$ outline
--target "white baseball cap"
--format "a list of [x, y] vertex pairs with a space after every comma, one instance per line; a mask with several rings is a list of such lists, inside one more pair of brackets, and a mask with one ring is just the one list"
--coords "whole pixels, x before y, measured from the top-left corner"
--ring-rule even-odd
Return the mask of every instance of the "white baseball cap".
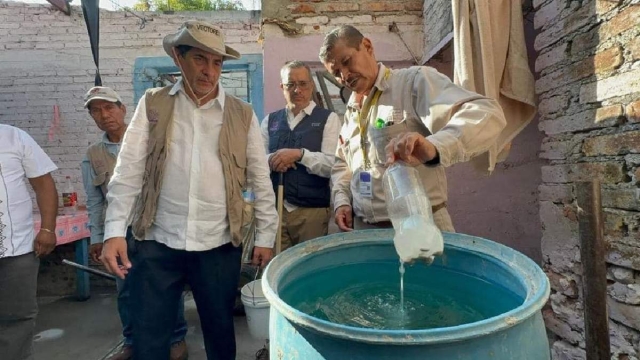
[[85, 101], [84, 107], [87, 108], [90, 102], [94, 100], [105, 100], [111, 102], [122, 102], [120, 96], [112, 89], [108, 87], [98, 86], [91, 88], [85, 95], [84, 99]]

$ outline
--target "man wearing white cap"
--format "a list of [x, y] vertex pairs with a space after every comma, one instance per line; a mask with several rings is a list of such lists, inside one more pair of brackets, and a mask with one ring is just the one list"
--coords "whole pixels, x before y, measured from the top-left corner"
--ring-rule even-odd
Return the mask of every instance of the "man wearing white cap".
[[[219, 27], [200, 21], [186, 21], [175, 34], [167, 35], [163, 41], [164, 48], [181, 70], [182, 78], [174, 85], [147, 91], [141, 100], [126, 133], [107, 195], [108, 203], [102, 260], [109, 270], [120, 278], [131, 276], [131, 304], [134, 333], [134, 360], [168, 360], [171, 333], [176, 321], [175, 317], [166, 315], [176, 308], [185, 284], [190, 284], [200, 317], [206, 352], [209, 359], [234, 360], [236, 353], [233, 313], [241, 262], [242, 229], [244, 224], [242, 190], [250, 184], [255, 192], [256, 237], [253, 258], [254, 265], [265, 266], [271, 258], [278, 220], [266, 156], [257, 118], [249, 105], [225, 92], [219, 83], [223, 62], [227, 59], [239, 59], [239, 53], [225, 44], [223, 33]], [[126, 242], [125, 237], [129, 217], [135, 241]]]
[[[91, 232], [91, 245], [88, 253], [94, 261], [99, 261], [103, 246], [104, 230], [104, 218], [107, 206], [106, 196], [107, 192], [107, 186], [113, 173], [116, 161], [127, 126], [125, 122], [126, 108], [117, 92], [108, 87], [97, 86], [90, 89], [85, 96], [85, 101], [84, 105], [100, 130], [104, 131], [102, 138], [88, 148], [87, 153], [81, 164], [84, 187], [87, 195], [87, 208], [89, 215], [89, 224]], [[123, 345], [118, 352], [111, 355], [107, 360], [127, 360], [132, 358], [133, 352], [133, 337], [129, 302], [130, 286], [128, 277], [125, 281], [117, 277], [118, 301], [118, 310], [123, 328]], [[171, 360], [182, 360], [188, 357], [187, 347], [184, 339], [187, 332], [187, 326], [184, 316], [184, 301], [179, 301], [178, 318], [171, 340]]]

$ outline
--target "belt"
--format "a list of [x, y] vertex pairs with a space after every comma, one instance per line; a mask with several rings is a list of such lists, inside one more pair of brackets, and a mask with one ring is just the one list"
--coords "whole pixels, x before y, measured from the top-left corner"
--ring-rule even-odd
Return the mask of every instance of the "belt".
[[[382, 228], [389, 228], [393, 227], [392, 222], [390, 221], [382, 221], [373, 223], [368, 223], [366, 224]], [[447, 207], [447, 204], [448, 203], [445, 202], [432, 206], [432, 213], [434, 213]]]

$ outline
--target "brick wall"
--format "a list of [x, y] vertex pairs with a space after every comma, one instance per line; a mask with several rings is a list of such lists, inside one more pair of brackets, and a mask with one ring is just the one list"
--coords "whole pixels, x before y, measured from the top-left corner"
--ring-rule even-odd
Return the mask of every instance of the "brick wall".
[[556, 335], [552, 348], [553, 359], [584, 359], [584, 324], [581, 288], [581, 270], [574, 182], [598, 178], [602, 181], [602, 196], [605, 218], [605, 234], [609, 275], [609, 311], [613, 359], [640, 359], [640, 120], [638, 115], [640, 92], [640, 8], [638, 1], [620, 0], [533, 0], [536, 11], [534, 25], [539, 31], [534, 43], [537, 51], [536, 70], [539, 74], [536, 89], [539, 96], [540, 128], [545, 134], [540, 156], [548, 162], [542, 169], [542, 183], [540, 187], [540, 217], [543, 225], [542, 248], [545, 268], [552, 284], [551, 307], [544, 313], [548, 328]]
[[[322, 68], [317, 56], [325, 34], [336, 27], [345, 24], [354, 25], [373, 42], [377, 59], [387, 63], [397, 62], [410, 65], [421, 59], [423, 46], [422, 0], [414, 0], [400, 1], [396, 0], [382, 1], [369, 0], [355, 1], [311, 0], [262, 0], [265, 95], [265, 111], [270, 112], [285, 106], [282, 94], [278, 87], [279, 83], [279, 69], [286, 61], [295, 60], [305, 61], [314, 67]], [[391, 32], [389, 27], [394, 21], [400, 33]]]
[[[40, 144], [60, 169], [53, 174], [56, 180], [63, 180], [66, 175], [71, 176], [81, 198], [80, 203], [84, 201], [79, 164], [85, 153], [87, 146], [99, 138], [99, 130], [83, 107], [82, 96], [94, 83], [94, 67], [86, 28], [80, 7], [73, 7], [71, 16], [67, 16], [48, 5], [0, 1], [0, 122], [16, 126], [25, 130]], [[100, 19], [100, 65], [103, 84], [114, 88], [122, 97], [130, 118], [134, 113], [132, 74], [135, 59], [140, 56], [165, 56], [161, 43], [163, 36], [176, 30], [185, 19], [202, 18], [221, 25], [229, 42], [242, 53], [262, 53], [258, 41], [260, 12], [208, 12], [167, 15], [152, 13], [143, 13], [149, 20], [141, 30], [138, 18], [121, 11], [114, 12], [101, 10]], [[53, 115], [53, 105], [59, 105], [61, 117], [61, 128], [50, 142], [47, 135]], [[241, 74], [228, 76], [229, 85], [234, 86], [246, 85], [246, 78], [234, 78]]]
[[424, 34], [428, 34], [424, 38], [424, 48], [422, 54], [423, 63], [433, 58], [433, 56], [442, 50], [445, 46], [451, 42], [453, 35], [452, 1], [440, 1], [424, 0], [423, 13]]

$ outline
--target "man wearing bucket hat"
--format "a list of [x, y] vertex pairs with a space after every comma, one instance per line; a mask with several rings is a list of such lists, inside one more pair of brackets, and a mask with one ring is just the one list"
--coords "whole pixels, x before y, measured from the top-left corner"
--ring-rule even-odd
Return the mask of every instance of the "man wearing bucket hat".
[[[225, 44], [223, 32], [219, 27], [200, 21], [186, 21], [175, 34], [167, 35], [163, 41], [163, 47], [181, 71], [182, 77], [176, 84], [147, 91], [141, 100], [126, 133], [109, 188], [103, 252], [101, 258], [108, 270], [121, 278], [131, 276], [131, 303], [134, 332], [134, 360], [160, 360], [168, 358], [171, 333], [176, 321], [176, 317], [166, 315], [174, 312], [185, 284], [190, 285], [199, 314], [208, 359], [234, 360], [236, 353], [233, 311], [240, 271], [242, 230], [244, 223], [242, 190], [250, 184], [255, 192], [254, 210], [256, 225], [256, 235], [253, 259], [254, 265], [265, 266], [271, 258], [278, 220], [268, 166], [257, 118], [249, 105], [225, 92], [219, 82], [223, 62], [227, 59], [239, 59], [239, 53]], [[125, 241], [128, 218], [135, 241]]]
[[[117, 92], [108, 87], [97, 86], [92, 88], [86, 93], [84, 105], [100, 130], [104, 131], [102, 138], [88, 148], [87, 153], [81, 164], [84, 187], [87, 195], [87, 208], [89, 215], [89, 224], [91, 232], [91, 245], [89, 251], [91, 258], [97, 262], [102, 250], [104, 233], [104, 218], [107, 205], [106, 198], [108, 184], [113, 172], [121, 145], [127, 126], [125, 122], [126, 108]], [[107, 360], [127, 360], [132, 358], [133, 350], [132, 346], [133, 340], [129, 301], [129, 279], [124, 280], [117, 278], [116, 283], [118, 291], [118, 310], [123, 328], [124, 343], [119, 351], [111, 355]], [[171, 340], [172, 345], [170, 355], [171, 360], [179, 360], [188, 358], [187, 346], [184, 340], [187, 330], [187, 326], [184, 316], [184, 301], [179, 301], [178, 318]]]

